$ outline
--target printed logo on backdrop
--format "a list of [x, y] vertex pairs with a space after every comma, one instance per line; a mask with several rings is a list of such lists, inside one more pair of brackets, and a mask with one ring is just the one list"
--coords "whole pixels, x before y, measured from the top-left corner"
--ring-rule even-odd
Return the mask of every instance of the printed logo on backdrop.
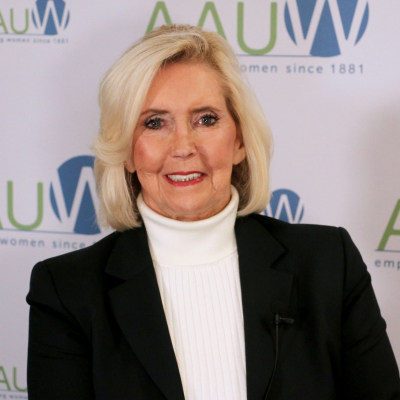
[[[378, 246], [378, 251], [400, 252], [400, 199], [397, 201], [392, 213], [391, 214], [382, 237]], [[393, 244], [390, 246], [391, 239], [399, 239], [397, 247], [393, 248]]]
[[[275, 0], [269, 3], [252, 4], [239, 1], [237, 5], [237, 16], [236, 37], [237, 43], [246, 55], [265, 55], [271, 52], [279, 42], [277, 26], [282, 21], [286, 27], [287, 33], [296, 47], [301, 49], [304, 56], [331, 57], [346, 53], [348, 49], [352, 49], [362, 38], [367, 28], [370, 9], [367, 0], [286, 0], [283, 13], [279, 13], [278, 4]], [[245, 41], [245, 32], [256, 28], [245, 19], [245, 11], [246, 7], [259, 7], [262, 13], [268, 12], [269, 31], [265, 27], [268, 23], [263, 26], [269, 40], [264, 47], [256, 49]], [[206, 20], [211, 19], [217, 32], [222, 36], [230, 41], [234, 45], [233, 38], [227, 38], [220, 14], [214, 2], [205, 2], [197, 23], [198, 26], [203, 27]], [[174, 21], [170, 14], [165, 1], [157, 1], [146, 30], [146, 34], [156, 27], [156, 21], [170, 26]], [[285, 54], [281, 56], [299, 56], [297, 51], [291, 54]], [[195, 21], [186, 21], [193, 24]]]
[[68, 39], [56, 37], [65, 31], [70, 22], [71, 14], [67, 4], [64, 0], [41, 0], [33, 1], [30, 8], [26, 7], [26, 3], [22, 4], [18, 1], [10, 8], [0, 5], [0, 42], [45, 43], [51, 43], [64, 44], [68, 43]]
[[[23, 378], [23, 374], [15, 367], [11, 368], [7, 368], [1, 365], [0, 366], [0, 399], [27, 399], [27, 394], [24, 394], [27, 392], [26, 383], [22, 387], [20, 380], [24, 379]], [[20, 378], [22, 374], [22, 379]]]
[[58, 169], [58, 180], [50, 184], [50, 195], [51, 205], [54, 213], [58, 219], [68, 231], [80, 234], [92, 235], [100, 233], [100, 229], [96, 221], [95, 205], [94, 200], [96, 197], [95, 183], [93, 173], [94, 161], [94, 157], [90, 156], [79, 156], [71, 159], [62, 164]]
[[[7, 191], [6, 196], [6, 211], [0, 215], [0, 246], [25, 247], [50, 247], [54, 249], [75, 250], [93, 243], [91, 237], [102, 233], [97, 222], [96, 213], [97, 199], [93, 169], [95, 157], [86, 155], [72, 157], [60, 165], [58, 169], [54, 169], [53, 178], [43, 182], [32, 182], [28, 188], [23, 184], [9, 180], [6, 184]], [[48, 193], [48, 202], [45, 197], [44, 193]], [[71, 238], [71, 235], [80, 235], [76, 238]], [[26, 235], [34, 232], [36, 236]], [[67, 235], [68, 239], [62, 237]]]
[[32, 18], [34, 26], [39, 29], [42, 30], [44, 35], [57, 35], [59, 31], [63, 30], [68, 26], [70, 18], [70, 11], [66, 9], [66, 4], [64, 0], [36, 0], [36, 6], [32, 11]]
[[384, 254], [375, 260], [375, 266], [382, 269], [389, 270], [396, 270], [400, 272], [400, 199], [398, 199], [386, 225], [376, 251], [378, 253]]
[[293, 42], [304, 51], [304, 54], [321, 57], [331, 57], [339, 55], [352, 49], [360, 40], [363, 36], [366, 30], [369, 18], [369, 4], [364, 0], [288, 0], [285, 5], [284, 18], [287, 31]]
[[[206, 1], [196, 17], [189, 8], [187, 21], [177, 20], [175, 15], [168, 9], [168, 1], [160, 1], [156, 2], [147, 25], [146, 33], [163, 24], [170, 25], [177, 22], [184, 22], [214, 30], [229, 41], [234, 48], [240, 49], [237, 55], [241, 61], [240, 69], [244, 72], [254, 74], [272, 74], [276, 73], [318, 75], [324, 74], [339, 75], [359, 75], [364, 73], [364, 64], [359, 62], [337, 61], [328, 63], [321, 60], [329, 60], [333, 57], [356, 54], [356, 46], [364, 37], [367, 30], [370, 14], [370, 8], [368, 0], [285, 0], [281, 3], [269, 0], [264, 2], [244, 2], [230, 3], [229, 7], [234, 7], [236, 14], [235, 35], [226, 35], [226, 8], [218, 8], [216, 3]], [[253, 23], [249, 15], [249, 8], [254, 14], [255, 8], [258, 13], [266, 16], [262, 25]], [[263, 40], [264, 46], [256, 46], [251, 42], [255, 35]], [[286, 35], [290, 42], [281, 50], [281, 44], [286, 42], [281, 35]], [[298, 57], [302, 61], [287, 62]]]
[[304, 213], [304, 206], [298, 194], [290, 190], [286, 189], [275, 190], [272, 194], [271, 201], [263, 212], [262, 214], [287, 222], [297, 224], [302, 220]]

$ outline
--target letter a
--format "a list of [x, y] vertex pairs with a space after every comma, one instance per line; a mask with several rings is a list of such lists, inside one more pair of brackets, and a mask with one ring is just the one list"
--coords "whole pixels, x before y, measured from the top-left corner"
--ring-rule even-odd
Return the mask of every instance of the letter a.
[[159, 12], [161, 11], [163, 15], [165, 22], [166, 25], [171, 26], [172, 22], [166, 6], [164, 1], [158, 1], [156, 4], [155, 8], [152, 15], [148, 26], [146, 32], [146, 34], [152, 31], [154, 28]]
[[224, 31], [218, 14], [215, 6], [213, 2], [206, 2], [199, 21], [198, 26], [203, 28], [207, 15], [210, 11], [217, 29], [217, 33], [225, 39], [226, 39], [226, 36]]
[[1, 10], [0, 12], [0, 27], [3, 27], [4, 31], [4, 33], [8, 33], [8, 31], [3, 17], [1, 13]]
[[378, 248], [379, 251], [384, 251], [388, 241], [390, 237], [396, 235], [400, 235], [400, 230], [398, 229], [394, 229], [394, 227], [399, 216], [400, 212], [400, 200], [398, 200], [398, 201], [393, 212], [391, 216], [388, 224], [386, 228]]
[[0, 366], [0, 372], [2, 373], [3, 377], [3, 379], [0, 379], [0, 384], [5, 384], [7, 388], [8, 391], [12, 390], [11, 389], [10, 385], [7, 378], [4, 368], [5, 367]]

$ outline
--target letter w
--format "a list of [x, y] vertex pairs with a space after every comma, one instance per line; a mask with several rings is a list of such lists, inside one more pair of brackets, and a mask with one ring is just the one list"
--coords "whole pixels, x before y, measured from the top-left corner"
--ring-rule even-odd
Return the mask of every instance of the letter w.
[[300, 203], [299, 203], [296, 211], [294, 216], [292, 213], [288, 196], [286, 194], [282, 194], [279, 199], [275, 214], [274, 216], [272, 210], [272, 209], [270, 204], [269, 203], [266, 209], [268, 217], [269, 216], [271, 216], [279, 220], [282, 214], [283, 210], [285, 210], [288, 220], [289, 223], [298, 223], [300, 220], [302, 215], [303, 207]]
[[46, 7], [44, 14], [42, 23], [40, 23], [41, 19], [39, 18], [39, 14], [36, 8], [33, 8], [32, 12], [34, 13], [34, 17], [36, 21], [42, 26], [43, 32], [41, 33], [45, 33], [45, 30], [48, 25], [49, 19], [51, 14], [57, 32], [62, 28], [60, 27], [65, 27], [66, 23], [66, 19], [68, 18], [68, 12], [66, 8], [64, 9], [61, 22], [58, 17], [57, 11], [55, 5], [53, 1], [48, 1]]
[[95, 208], [97, 199], [93, 169], [90, 167], [83, 167], [81, 171], [73, 201], [70, 213], [68, 214], [64, 198], [59, 180], [55, 179], [53, 182], [54, 195], [60, 216], [60, 220], [62, 221], [63, 230], [70, 232], [73, 232], [78, 215], [82, 202], [86, 185], [88, 185], [89, 189]]
[[367, 5], [367, 0], [358, 0], [350, 31], [347, 39], [346, 40], [345, 32], [341, 17], [337, 0], [317, 0], [312, 15], [308, 30], [304, 36], [303, 32], [297, 0], [288, 0], [287, 3], [296, 40], [297, 44], [302, 51], [309, 55], [311, 51], [313, 44], [321, 18], [325, 3], [328, 2], [332, 17], [335, 30], [340, 48], [342, 54], [355, 45], [363, 16]]

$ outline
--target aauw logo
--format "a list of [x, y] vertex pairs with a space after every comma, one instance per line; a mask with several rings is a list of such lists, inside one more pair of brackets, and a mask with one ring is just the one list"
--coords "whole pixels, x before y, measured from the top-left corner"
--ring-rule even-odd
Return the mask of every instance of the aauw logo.
[[287, 30], [293, 42], [306, 54], [322, 57], [330, 57], [349, 52], [360, 40], [364, 34], [368, 24], [369, 16], [369, 6], [366, 0], [288, 0], [285, 6], [285, 22]]
[[294, 192], [290, 190], [286, 189], [275, 190], [272, 194], [271, 201], [262, 214], [291, 223], [299, 223], [303, 217], [304, 211], [304, 207], [299, 196]]
[[96, 194], [94, 177], [93, 173], [94, 157], [90, 156], [77, 156], [63, 163], [58, 169], [58, 180], [52, 182], [50, 189], [50, 198], [53, 211], [66, 230], [73, 233], [90, 235], [100, 233], [100, 229], [96, 221], [95, 203], [96, 199]]
[[57, 35], [60, 31], [65, 29], [68, 26], [70, 18], [70, 11], [66, 9], [66, 4], [64, 0], [36, 0], [36, 7], [32, 11], [32, 17], [33, 23], [35, 27], [42, 30], [43, 34], [48, 35]]

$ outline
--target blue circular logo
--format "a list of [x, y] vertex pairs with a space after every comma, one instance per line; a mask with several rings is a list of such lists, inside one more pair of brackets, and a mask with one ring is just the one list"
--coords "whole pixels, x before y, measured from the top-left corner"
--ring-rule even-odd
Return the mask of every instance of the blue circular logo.
[[298, 223], [302, 220], [304, 212], [304, 207], [299, 196], [294, 192], [290, 190], [286, 189], [278, 189], [280, 190], [275, 190], [272, 194], [271, 200], [268, 206], [263, 212], [263, 214], [286, 222], [293, 223]]

